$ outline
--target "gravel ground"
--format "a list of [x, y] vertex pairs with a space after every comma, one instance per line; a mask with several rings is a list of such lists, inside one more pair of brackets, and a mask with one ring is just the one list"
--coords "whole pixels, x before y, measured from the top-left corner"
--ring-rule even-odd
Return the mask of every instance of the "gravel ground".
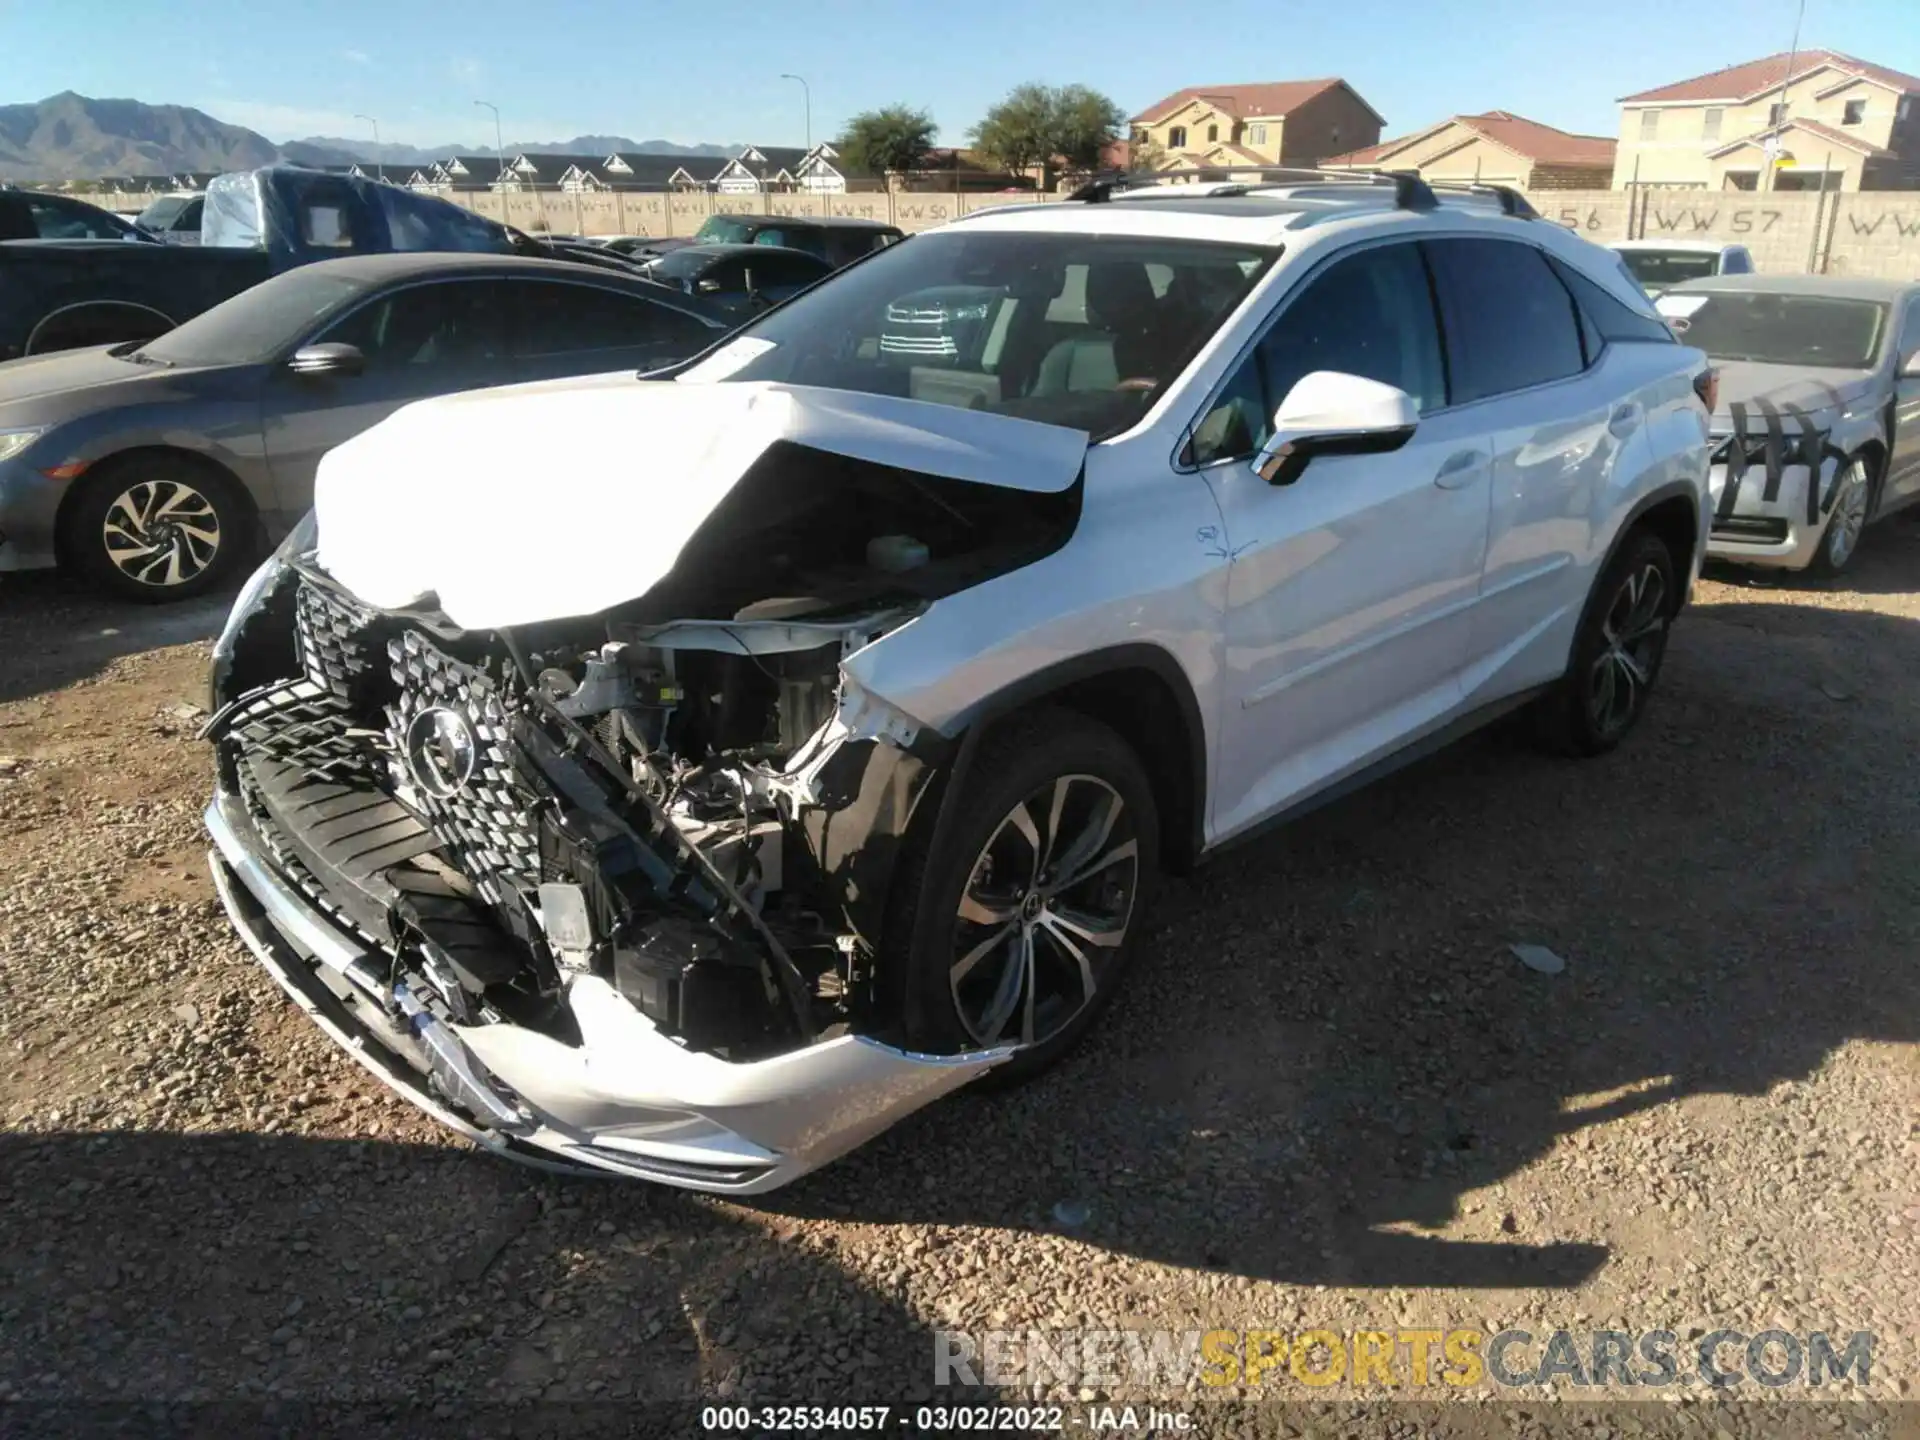
[[[289, 1005], [228, 932], [206, 877], [198, 817], [209, 776], [194, 730], [211, 606], [159, 615], [92, 601], [54, 580], [0, 580], [0, 1401], [0, 1431], [75, 1426], [68, 1401], [231, 1402], [419, 1399], [449, 1414], [480, 1401], [651, 1401], [677, 1409], [581, 1411], [652, 1433], [692, 1433], [691, 1399], [903, 1403], [932, 1397], [932, 1332], [942, 1328], [1528, 1328], [1877, 1332], [1870, 1383], [1833, 1386], [1846, 1408], [1722, 1402], [1670, 1389], [1662, 1405], [1580, 1411], [1581, 1433], [1731, 1435], [1913, 1429], [1920, 1158], [1920, 785], [1912, 757], [1920, 677], [1920, 525], [1875, 530], [1846, 586], [1824, 590], [1714, 580], [1677, 632], [1655, 710], [1620, 754], [1585, 766], [1540, 758], [1497, 734], [1474, 740], [1166, 889], [1141, 964], [1093, 1042], [1055, 1074], [1015, 1094], [957, 1096], [790, 1190], [744, 1205], [633, 1185], [550, 1178], [483, 1157], [380, 1089]], [[1298, 1403], [1235, 1411], [1213, 1394], [1159, 1393], [1210, 1433], [1539, 1433], [1574, 1421], [1578, 1389], [1519, 1391], [1528, 1404], [1349, 1413], [1285, 1378], [1257, 1392]], [[1513, 942], [1549, 945], [1567, 967], [1547, 976], [1514, 959]], [[1146, 1398], [1124, 1389], [1063, 1392], [1068, 1402]], [[1494, 1398], [1434, 1384], [1400, 1398]], [[1738, 1401], [1808, 1399], [1744, 1384]]]

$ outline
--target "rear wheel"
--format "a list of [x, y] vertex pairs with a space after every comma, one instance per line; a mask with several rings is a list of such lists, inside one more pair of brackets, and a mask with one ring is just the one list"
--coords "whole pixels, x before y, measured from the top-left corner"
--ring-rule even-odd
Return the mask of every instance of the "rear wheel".
[[186, 456], [157, 453], [134, 455], [109, 463], [85, 481], [67, 521], [67, 554], [83, 575], [101, 587], [137, 602], [162, 603], [197, 596], [225, 582], [243, 558], [252, 534], [251, 519], [234, 483], [208, 465]]
[[951, 846], [937, 866], [930, 864], [930, 836], [921, 836], [905, 859], [891, 914], [886, 960], [899, 967], [908, 1044], [942, 1054], [1011, 1044], [1018, 1053], [993, 1074], [1003, 1082], [1021, 1080], [1046, 1068], [1072, 1048], [1109, 1001], [1130, 957], [1144, 896], [1156, 868], [1158, 821], [1151, 786], [1133, 751], [1109, 728], [1071, 712], [1054, 711], [1012, 724], [983, 744], [952, 822]]
[[1577, 756], [1599, 755], [1617, 746], [1640, 720], [1664, 660], [1669, 624], [1681, 598], [1672, 554], [1658, 537], [1644, 530], [1629, 537], [1597, 583], [1575, 638], [1569, 669], [1554, 689], [1540, 701], [1536, 713], [1541, 738], [1554, 750]]

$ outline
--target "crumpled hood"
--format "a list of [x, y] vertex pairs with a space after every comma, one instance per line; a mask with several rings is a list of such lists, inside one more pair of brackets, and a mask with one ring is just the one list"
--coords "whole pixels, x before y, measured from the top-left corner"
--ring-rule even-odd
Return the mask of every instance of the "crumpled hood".
[[1790, 407], [1805, 412], [1818, 428], [1830, 428], [1839, 414], [1867, 396], [1873, 390], [1873, 377], [1854, 370], [1729, 361], [1714, 363], [1719, 376], [1719, 407], [1713, 420], [1716, 432], [1733, 429], [1732, 406], [1737, 403], [1744, 407], [1748, 431], [1765, 429], [1765, 410], [1769, 405], [1778, 412], [1785, 431], [1799, 429]]
[[449, 618], [466, 629], [485, 629], [590, 614], [643, 595], [669, 573], [686, 542], [769, 447], [783, 441], [924, 474], [1041, 493], [1070, 489], [1080, 473], [1089, 437], [1081, 431], [913, 400], [763, 382], [692, 384], [640, 381], [624, 373], [440, 397], [411, 405], [326, 454], [316, 475], [315, 502], [319, 563], [355, 595], [378, 608], [402, 608], [432, 595]]

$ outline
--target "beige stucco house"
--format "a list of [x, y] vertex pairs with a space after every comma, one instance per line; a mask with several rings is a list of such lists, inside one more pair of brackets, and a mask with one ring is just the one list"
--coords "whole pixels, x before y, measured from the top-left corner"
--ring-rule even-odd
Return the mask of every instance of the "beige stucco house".
[[1131, 141], [1135, 153], [1157, 154], [1156, 168], [1171, 170], [1240, 166], [1316, 165], [1323, 157], [1377, 142], [1385, 121], [1343, 79], [1324, 79], [1190, 87], [1169, 96], [1131, 118]]
[[1826, 49], [1777, 54], [1625, 97], [1613, 178], [1614, 189], [1633, 185], [1712, 189], [1867, 190], [1920, 188], [1920, 78]]
[[1323, 168], [1363, 171], [1413, 171], [1430, 180], [1475, 181], [1512, 185], [1524, 189], [1606, 189], [1612, 181], [1615, 143], [1611, 138], [1574, 134], [1499, 109], [1471, 115], [1457, 115], [1410, 135], [1323, 160]]

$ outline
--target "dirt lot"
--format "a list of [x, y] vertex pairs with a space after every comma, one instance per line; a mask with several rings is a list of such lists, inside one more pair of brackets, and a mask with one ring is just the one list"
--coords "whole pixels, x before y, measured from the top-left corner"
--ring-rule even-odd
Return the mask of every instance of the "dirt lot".
[[[932, 1331], [943, 1328], [1609, 1328], [1877, 1333], [1870, 1383], [1830, 1388], [1861, 1403], [1819, 1411], [1818, 1431], [1911, 1429], [1920, 1267], [1920, 767], [1920, 525], [1875, 530], [1848, 585], [1829, 591], [1711, 582], [1679, 629], [1649, 722], [1617, 756], [1583, 766], [1543, 759], [1496, 735], [1472, 741], [1169, 888], [1131, 986], [1090, 1045], [1055, 1075], [1012, 1096], [959, 1095], [795, 1188], [748, 1206], [636, 1186], [548, 1178], [482, 1157], [379, 1089], [294, 1010], [228, 934], [206, 877], [197, 817], [209, 778], [192, 711], [218, 606], [160, 615], [89, 601], [55, 581], [0, 581], [0, 1401], [196, 1401], [333, 1400], [679, 1400], [679, 1409], [590, 1411], [655, 1434], [697, 1430], [684, 1398], [903, 1402], [932, 1394]], [[1659, 1407], [1589, 1413], [1587, 1434], [1638, 1433], [1705, 1412], [1701, 1435], [1774, 1434], [1804, 1386], [1765, 1392], [1748, 1380], [1729, 1406], [1676, 1386]], [[1215, 1396], [1174, 1394], [1214, 1433], [1356, 1433], [1338, 1411], [1211, 1409]], [[1562, 1385], [1500, 1410], [1502, 1433], [1525, 1433], [1584, 1392]], [[68, 1428], [78, 1411], [0, 1405], [0, 1428]], [[1507, 950], [1514, 941], [1548, 945], [1568, 962], [1557, 976], [1526, 969]], [[1344, 1400], [1280, 1378], [1261, 1395]]]

